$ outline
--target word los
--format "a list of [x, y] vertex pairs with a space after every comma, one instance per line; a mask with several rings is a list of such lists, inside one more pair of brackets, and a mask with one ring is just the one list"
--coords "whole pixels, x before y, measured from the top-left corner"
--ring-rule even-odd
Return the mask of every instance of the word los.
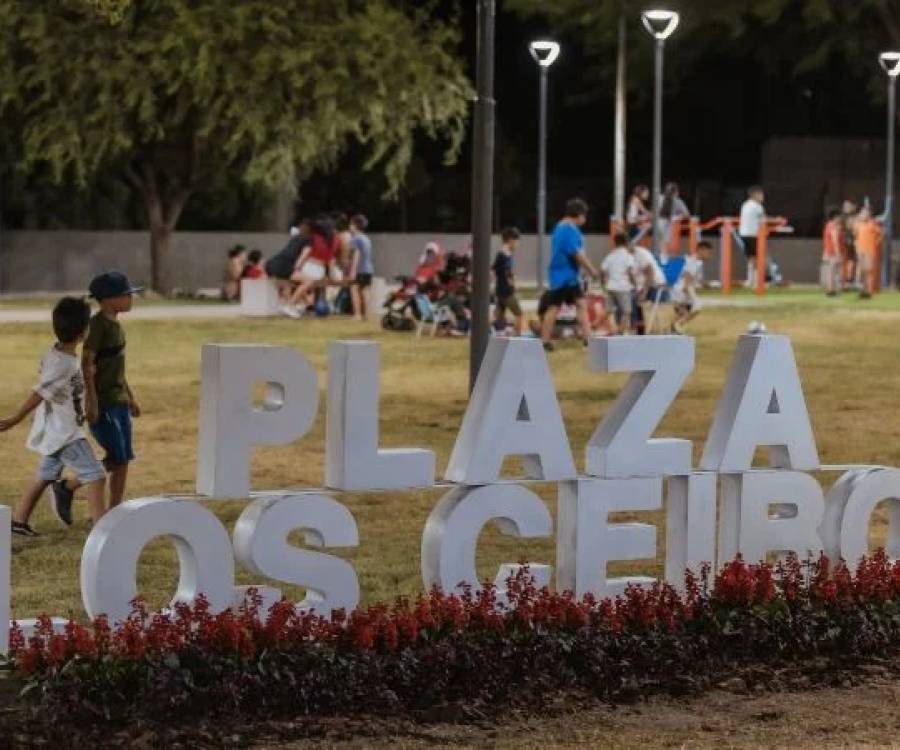
[[[542, 498], [521, 484], [500, 479], [501, 466], [508, 456], [522, 457], [527, 479], [558, 483], [556, 587], [605, 597], [650, 580], [644, 577], [607, 578], [609, 562], [656, 557], [656, 526], [608, 522], [610, 512], [662, 510], [666, 494], [666, 578], [678, 586], [685, 569], [731, 559], [739, 553], [753, 561], [772, 553], [825, 554], [854, 562], [866, 553], [870, 515], [881, 501], [891, 500], [889, 555], [900, 551], [900, 470], [864, 466], [844, 473], [826, 497], [817, 481], [807, 473], [821, 468], [792, 348], [786, 336], [742, 335], [698, 468], [691, 467], [691, 441], [651, 437], [694, 367], [694, 341], [683, 337], [624, 337], [591, 339], [587, 363], [594, 372], [632, 374], [585, 447], [584, 475], [578, 475], [544, 351], [537, 339], [492, 339], [443, 478], [454, 485], [432, 510], [421, 539], [422, 583], [453, 590], [463, 582], [477, 589], [476, 548], [482, 527], [493, 521], [506, 534], [525, 538], [552, 537], [553, 520]], [[316, 418], [319, 396], [317, 374], [305, 356], [289, 349], [254, 345], [204, 345], [196, 491], [207, 498], [250, 498], [230, 537], [216, 516], [195, 499], [160, 497], [134, 500], [112, 510], [92, 529], [81, 558], [81, 589], [85, 609], [91, 617], [104, 613], [113, 621], [124, 619], [137, 592], [136, 567], [147, 542], [162, 535], [173, 539], [181, 572], [174, 601], [191, 601], [202, 591], [216, 612], [243, 600], [247, 589], [234, 584], [235, 559], [253, 574], [306, 588], [307, 596], [296, 606], [325, 613], [336, 608], [352, 609], [359, 603], [359, 579], [350, 563], [313, 548], [358, 546], [358, 529], [350, 511], [331, 495], [344, 491], [408, 490], [435, 486], [435, 454], [421, 449], [384, 450], [379, 447], [379, 349], [373, 342], [334, 342], [329, 348], [325, 484], [329, 490], [251, 493], [249, 465], [257, 446], [290, 444], [308, 432]], [[10, 597], [9, 509], [0, 508], [0, 644], [6, 645]], [[553, 571], [548, 564], [528, 563], [539, 585], [550, 585]], [[506, 580], [519, 566], [505, 563], [495, 578], [502, 600]], [[770, 468], [753, 469], [752, 460], [758, 447], [768, 447]], [[266, 606], [282, 597], [279, 588], [259, 585]], [[251, 394], [258, 383], [266, 383], [264, 403], [256, 407]], [[307, 548], [294, 547], [287, 541], [293, 531], [303, 531]]]

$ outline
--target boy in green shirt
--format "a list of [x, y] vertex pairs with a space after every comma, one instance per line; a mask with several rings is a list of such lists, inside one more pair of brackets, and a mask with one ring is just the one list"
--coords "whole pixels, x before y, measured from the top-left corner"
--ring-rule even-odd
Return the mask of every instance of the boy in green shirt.
[[132, 447], [132, 418], [140, 417], [141, 409], [126, 379], [125, 350], [127, 339], [117, 316], [132, 310], [133, 294], [142, 289], [132, 286], [125, 275], [117, 272], [109, 272], [94, 278], [89, 287], [91, 296], [99, 303], [100, 311], [93, 316], [83, 348], [83, 364], [85, 373], [93, 372], [93, 378], [86, 377], [87, 387], [95, 393], [92, 402], [97, 404], [97, 413], [87, 415], [93, 436], [106, 452], [104, 463], [109, 475], [109, 508], [117, 505], [123, 500], [129, 464], [134, 458]]

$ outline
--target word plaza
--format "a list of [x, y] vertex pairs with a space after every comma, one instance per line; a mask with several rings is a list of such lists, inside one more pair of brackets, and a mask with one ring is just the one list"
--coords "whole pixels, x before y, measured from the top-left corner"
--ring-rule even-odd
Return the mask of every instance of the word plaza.
[[[686, 569], [729, 561], [739, 554], [751, 562], [792, 551], [803, 557], [821, 552], [854, 565], [867, 552], [870, 517], [878, 504], [889, 502], [888, 555], [900, 554], [900, 469], [874, 466], [848, 466], [826, 493], [810, 472], [841, 469], [821, 466], [790, 339], [777, 335], [742, 335], [697, 468], [692, 466], [692, 443], [687, 440], [652, 436], [694, 367], [695, 347], [692, 338], [664, 336], [595, 338], [588, 346], [588, 366], [596, 373], [631, 373], [586, 446], [583, 473], [578, 473], [544, 351], [538, 339], [492, 338], [441, 483], [448, 489], [429, 516], [421, 537], [421, 581], [453, 592], [462, 583], [477, 589], [476, 548], [482, 527], [494, 522], [504, 534], [526, 538], [556, 536], [556, 561], [527, 563], [537, 583], [602, 597], [618, 595], [627, 585], [649, 583], [646, 577], [608, 578], [609, 562], [656, 558], [656, 526], [642, 523], [610, 523], [610, 513], [665, 509], [666, 579], [680, 586]], [[243, 602], [247, 587], [235, 587], [235, 561], [256, 575], [305, 588], [307, 596], [295, 606], [326, 614], [337, 608], [354, 609], [361, 595], [353, 565], [322, 550], [359, 545], [356, 520], [340, 499], [342, 492], [414, 490], [436, 486], [435, 453], [424, 449], [379, 448], [379, 348], [373, 341], [337, 341], [328, 347], [325, 490], [251, 491], [251, 456], [256, 447], [290, 444], [310, 431], [319, 409], [318, 375], [306, 357], [292, 349], [259, 345], [204, 345], [195, 496], [138, 498], [111, 509], [92, 530], [82, 553], [80, 578], [83, 606], [90, 617], [106, 614], [112, 622], [124, 619], [137, 592], [136, 571], [141, 552], [151, 539], [168, 536], [176, 548], [180, 569], [175, 601], [191, 601], [202, 592], [215, 612]], [[0, 505], [0, 653], [7, 647], [12, 589], [10, 510]], [[245, 498], [247, 504], [230, 536], [204, 500]], [[529, 488], [536, 481], [555, 483], [559, 494], [556, 528], [545, 502]], [[517, 481], [499, 476], [506, 457], [521, 456], [526, 476]], [[495, 578], [500, 600], [516, 564], [504, 564]], [[282, 597], [278, 587], [259, 585], [265, 608]], [[768, 467], [753, 468], [754, 457], [760, 447], [768, 449]], [[259, 382], [266, 385], [262, 404], [254, 404], [253, 391]], [[303, 532], [306, 547], [289, 544], [290, 533]], [[34, 621], [18, 621], [27, 631]]]

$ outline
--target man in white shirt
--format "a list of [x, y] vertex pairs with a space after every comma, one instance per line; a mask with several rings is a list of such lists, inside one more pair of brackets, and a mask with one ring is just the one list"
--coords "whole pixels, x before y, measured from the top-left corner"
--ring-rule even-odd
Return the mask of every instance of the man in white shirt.
[[751, 288], [756, 285], [756, 269], [757, 241], [760, 229], [766, 218], [764, 204], [764, 192], [762, 187], [757, 184], [748, 188], [748, 197], [741, 206], [739, 227], [738, 232], [743, 243], [745, 256], [747, 260], [747, 286]]
[[635, 259], [629, 249], [627, 238], [623, 233], [617, 233], [614, 237], [615, 248], [603, 260], [600, 271], [602, 282], [607, 293], [610, 321], [615, 332], [626, 332], [630, 330], [632, 311], [634, 304], [634, 292], [637, 285]]

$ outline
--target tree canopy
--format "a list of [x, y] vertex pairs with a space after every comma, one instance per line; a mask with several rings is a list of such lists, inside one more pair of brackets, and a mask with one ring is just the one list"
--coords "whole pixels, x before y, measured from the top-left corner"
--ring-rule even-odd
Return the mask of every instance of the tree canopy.
[[0, 0], [2, 59], [0, 63], [0, 116], [7, 131], [14, 134], [15, 161], [23, 172], [45, 170], [56, 181], [70, 180], [83, 185], [101, 169], [115, 168], [144, 201], [152, 237], [153, 286], [165, 290], [173, 285], [167, 262], [168, 241], [189, 198], [224, 171], [237, 173], [246, 184], [270, 187], [294, 186], [304, 177], [333, 163], [351, 142], [364, 145], [365, 158], [359, 169], [381, 169], [392, 192], [398, 190], [412, 154], [415, 133], [446, 140], [448, 158], [455, 156], [464, 135], [471, 89], [456, 51], [460, 43], [453, 24], [435, 21], [426, 11], [407, 12], [392, 0], [137, 0], [49, 0], [45, 3]]

